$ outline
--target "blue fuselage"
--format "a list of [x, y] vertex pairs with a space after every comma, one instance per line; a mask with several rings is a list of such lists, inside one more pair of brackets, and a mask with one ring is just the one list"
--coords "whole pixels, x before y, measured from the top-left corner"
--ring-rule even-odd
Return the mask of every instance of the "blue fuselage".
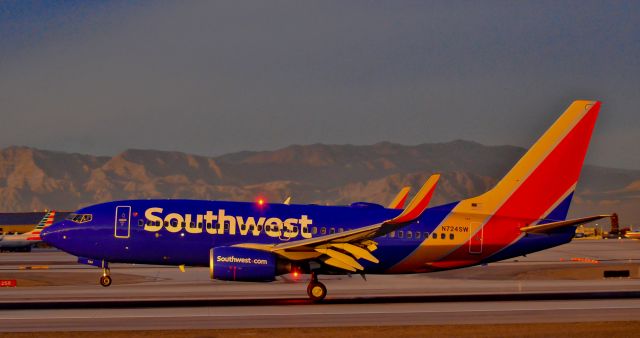
[[[51, 226], [43, 234], [45, 241], [76, 256], [111, 262], [199, 266], [209, 265], [209, 249], [244, 243], [274, 244], [311, 238], [354, 229], [386, 221], [398, 215], [402, 211], [364, 203], [346, 206], [295, 205], [189, 200], [129, 200], [99, 204], [78, 210], [69, 219]], [[427, 242], [445, 253], [449, 245], [453, 251], [461, 240], [460, 236], [470, 236], [462, 225], [448, 230], [438, 227], [458, 203], [453, 203], [427, 209], [417, 220], [388, 235], [374, 238], [378, 245], [375, 256], [381, 261], [377, 264], [362, 261], [366, 273], [384, 273], [396, 264], [409, 256], [420, 246]], [[513, 257], [565, 243], [573, 236], [573, 231], [566, 231], [551, 235], [522, 237], [517, 243], [494, 243], [485, 239], [485, 250], [499, 253], [488, 258], [477, 252], [470, 252], [466, 266]], [[420, 265], [398, 273], [427, 272], [427, 261]], [[500, 245], [506, 250], [488, 250], [490, 245]]]

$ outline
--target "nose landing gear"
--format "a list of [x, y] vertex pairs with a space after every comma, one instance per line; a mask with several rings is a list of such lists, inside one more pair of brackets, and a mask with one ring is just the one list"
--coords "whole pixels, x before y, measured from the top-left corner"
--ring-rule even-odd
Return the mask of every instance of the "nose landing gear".
[[319, 302], [323, 300], [327, 295], [327, 291], [326, 286], [322, 283], [318, 281], [317, 274], [313, 271], [311, 275], [311, 280], [307, 287], [307, 293], [310, 299], [315, 302]]

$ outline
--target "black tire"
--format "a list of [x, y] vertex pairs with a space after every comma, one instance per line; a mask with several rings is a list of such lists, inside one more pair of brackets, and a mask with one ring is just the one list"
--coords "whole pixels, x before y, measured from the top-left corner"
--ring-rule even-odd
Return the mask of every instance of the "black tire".
[[101, 276], [100, 279], [100, 285], [104, 286], [102, 287], [107, 287], [111, 285], [112, 281], [112, 278], [109, 276]]
[[324, 284], [323, 284], [319, 282], [310, 282], [307, 288], [307, 293], [310, 299], [315, 302], [319, 302], [323, 300], [326, 296], [327, 294], [327, 290]]

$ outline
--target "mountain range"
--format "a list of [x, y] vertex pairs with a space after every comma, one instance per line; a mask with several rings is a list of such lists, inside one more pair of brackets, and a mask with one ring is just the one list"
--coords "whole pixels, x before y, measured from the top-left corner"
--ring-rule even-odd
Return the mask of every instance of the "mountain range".
[[[491, 188], [516, 162], [526, 150], [513, 146], [488, 146], [468, 141], [447, 142], [410, 146], [384, 142], [368, 146], [315, 144], [311, 145], [295, 145], [273, 151], [247, 151], [212, 157], [199, 156], [179, 152], [131, 149], [111, 157], [42, 150], [25, 147], [11, 147], [0, 150], [0, 212], [26, 211], [47, 209], [70, 210], [94, 203], [118, 199], [175, 198], [251, 201], [260, 196], [270, 201], [280, 202], [290, 195], [294, 203], [347, 204], [357, 201], [366, 201], [387, 205], [402, 186], [409, 185], [416, 191], [431, 173], [441, 173], [442, 177], [431, 205], [449, 202], [477, 195]], [[572, 216], [619, 212], [622, 224], [640, 224], [640, 170], [628, 170], [586, 165], [583, 170], [571, 209]]]

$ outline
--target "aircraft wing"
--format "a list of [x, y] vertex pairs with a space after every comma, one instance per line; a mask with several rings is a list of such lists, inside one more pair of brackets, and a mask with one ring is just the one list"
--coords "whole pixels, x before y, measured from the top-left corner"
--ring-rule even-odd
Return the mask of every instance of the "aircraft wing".
[[364, 269], [356, 260], [363, 259], [375, 263], [380, 261], [371, 253], [377, 249], [377, 244], [373, 239], [400, 228], [419, 217], [427, 207], [440, 175], [433, 175], [427, 181], [405, 210], [399, 215], [392, 219], [379, 223], [343, 232], [318, 237], [271, 245], [264, 244], [244, 243], [233, 246], [255, 249], [272, 252], [293, 261], [300, 261], [312, 259], [318, 259], [329, 265], [348, 271], [353, 272]]
[[568, 220], [549, 223], [537, 225], [533, 225], [520, 228], [520, 230], [526, 233], [539, 234], [543, 234], [548, 233], [554, 230], [565, 227], [574, 226], [595, 221], [604, 218], [608, 218], [614, 215], [596, 215], [587, 217]]

